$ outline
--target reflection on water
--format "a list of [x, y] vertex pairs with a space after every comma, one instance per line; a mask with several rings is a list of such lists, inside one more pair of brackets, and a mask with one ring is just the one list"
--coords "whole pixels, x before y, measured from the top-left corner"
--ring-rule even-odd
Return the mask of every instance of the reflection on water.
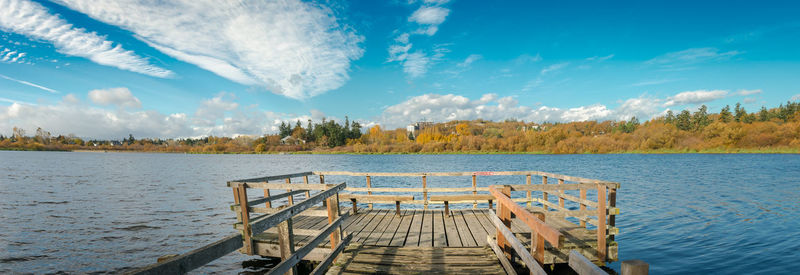
[[[0, 273], [21, 272], [114, 273], [153, 263], [159, 256], [184, 252], [232, 233], [233, 214], [227, 206], [232, 203], [231, 190], [224, 185], [227, 180], [310, 170], [393, 171], [397, 172], [535, 170], [622, 182], [617, 204], [622, 211], [616, 222], [622, 233], [617, 237], [620, 259], [638, 258], [650, 262], [652, 273], [789, 273], [800, 268], [795, 252], [800, 250], [800, 198], [800, 155], [397, 155], [375, 156], [325, 155], [196, 155], [172, 154], [31, 152], [0, 152]], [[197, 271], [201, 273], [263, 272], [274, 265], [273, 261], [233, 253]], [[373, 178], [373, 187], [419, 187], [419, 179]], [[428, 178], [429, 187], [470, 186], [470, 178]], [[520, 179], [510, 177], [479, 177], [478, 184], [519, 183]], [[348, 186], [365, 186], [364, 178], [332, 177], [329, 182], [347, 181]]]

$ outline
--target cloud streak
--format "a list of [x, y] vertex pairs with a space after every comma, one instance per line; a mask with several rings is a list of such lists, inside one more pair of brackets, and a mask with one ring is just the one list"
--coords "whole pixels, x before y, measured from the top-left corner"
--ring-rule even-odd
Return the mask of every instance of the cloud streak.
[[141, 40], [167, 55], [192, 64], [235, 82], [263, 87], [275, 93], [296, 99], [306, 99], [341, 87], [349, 78], [349, 70], [351, 62], [360, 58], [363, 52], [359, 44], [363, 39], [350, 27], [340, 24], [333, 11], [323, 5], [296, 0], [239, 2], [229, 1], [197, 1], [189, 0], [158, 2], [139, 0], [124, 0], [99, 3], [87, 0], [61, 0], [62, 4], [72, 9], [86, 14], [95, 19], [131, 31]]
[[126, 50], [101, 36], [81, 28], [77, 28], [57, 15], [50, 14], [46, 8], [35, 2], [23, 0], [0, 0], [0, 25], [0, 30], [17, 33], [33, 39], [42, 40], [52, 43], [60, 53], [73, 56], [84, 57], [98, 64], [161, 78], [172, 77], [173, 72], [150, 64], [148, 60], [138, 56], [131, 51]]
[[53, 94], [60, 93], [56, 90], [43, 86], [37, 84], [22, 80], [20, 80], [6, 76], [7, 75], [0, 74], [0, 78], [1, 78], [19, 83], [25, 85], [43, 90]]

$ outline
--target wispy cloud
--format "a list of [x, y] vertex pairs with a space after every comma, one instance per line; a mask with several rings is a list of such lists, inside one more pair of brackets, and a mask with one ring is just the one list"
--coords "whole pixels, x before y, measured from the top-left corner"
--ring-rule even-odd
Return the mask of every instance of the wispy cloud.
[[569, 62], [564, 62], [562, 63], [558, 63], [550, 65], [542, 69], [540, 73], [541, 75], [545, 75], [549, 73], [555, 72], [561, 70], [565, 68], [569, 65]]
[[131, 51], [126, 50], [101, 36], [81, 28], [77, 28], [57, 15], [50, 14], [46, 8], [35, 2], [24, 0], [0, 0], [0, 25], [1, 30], [17, 33], [33, 39], [43, 40], [52, 43], [61, 54], [84, 57], [98, 64], [115, 67], [120, 69], [163, 78], [172, 76], [173, 72], [150, 64], [148, 60], [137, 55]]
[[478, 54], [471, 54], [462, 62], [458, 63], [457, 66], [463, 68], [471, 66], [471, 64], [483, 58], [483, 56]]
[[663, 84], [671, 82], [677, 81], [680, 79], [660, 79], [656, 80], [648, 80], [637, 82], [629, 85], [635, 87], [642, 86], [646, 86]]
[[595, 56], [587, 58], [585, 59], [588, 61], [592, 61], [601, 62], [612, 58], [616, 55], [612, 54], [609, 54], [611, 55], [603, 56]]
[[[450, 1], [444, 0], [426, 0], [408, 17], [408, 22], [413, 23], [405, 28], [417, 28], [413, 31], [406, 31], [399, 34], [394, 40], [395, 43], [389, 46], [387, 62], [400, 62], [403, 66], [404, 73], [410, 78], [417, 78], [423, 76], [433, 64], [437, 60], [441, 58], [444, 54], [441, 46], [434, 49], [435, 55], [427, 55], [424, 50], [419, 50], [411, 51], [412, 43], [410, 42], [412, 35], [422, 35], [433, 36], [438, 30], [438, 26], [445, 21], [450, 12], [449, 8], [442, 6]], [[408, 4], [416, 4], [412, 0]]]
[[409, 17], [408, 22], [414, 22], [420, 25], [420, 29], [417, 30], [416, 33], [423, 34], [430, 36], [434, 35], [438, 30], [439, 25], [444, 22], [450, 11], [449, 9], [438, 6], [423, 6], [418, 9]]
[[62, 4], [74, 10], [84, 13], [97, 20], [131, 31], [139, 38], [163, 53], [192, 64], [238, 83], [263, 87], [275, 93], [297, 99], [309, 98], [340, 87], [348, 80], [351, 62], [360, 58], [364, 52], [360, 45], [364, 38], [349, 26], [340, 23], [335, 11], [323, 5], [299, 0], [238, 2], [234, 1], [200, 1], [188, 0], [166, 1], [124, 0], [99, 3], [91, 0], [61, 0]]
[[757, 89], [749, 90], [742, 89], [737, 92], [738, 95], [745, 96], [753, 95], [762, 93], [762, 91], [761, 89]]
[[691, 65], [704, 62], [717, 61], [725, 60], [737, 55], [742, 54], [742, 52], [734, 50], [730, 51], [722, 51], [716, 48], [708, 47], [704, 48], [692, 48], [680, 51], [669, 53], [659, 56], [644, 62], [648, 65], [654, 65], [669, 68]]
[[664, 105], [668, 107], [672, 106], [690, 104], [697, 104], [704, 103], [723, 98], [728, 95], [728, 91], [722, 90], [696, 90], [694, 91], [687, 91], [679, 93], [673, 96], [668, 98]]
[[89, 99], [93, 102], [97, 104], [104, 105], [112, 105], [117, 106], [121, 108], [127, 107], [134, 108], [141, 108], [141, 103], [139, 99], [132, 94], [128, 88], [122, 87], [117, 88], [91, 90], [88, 94]]
[[0, 74], [0, 78], [4, 78], [4, 79], [16, 82], [20, 84], [26, 85], [32, 87], [33, 87], [52, 93], [59, 93], [58, 91], [50, 88], [33, 83], [27, 81], [15, 79], [2, 74]]

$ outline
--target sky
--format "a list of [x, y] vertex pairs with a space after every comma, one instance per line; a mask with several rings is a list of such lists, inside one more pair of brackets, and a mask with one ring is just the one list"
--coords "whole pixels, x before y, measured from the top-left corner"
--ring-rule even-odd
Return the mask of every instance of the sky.
[[358, 120], [362, 125], [394, 129], [417, 121], [496, 120], [516, 119], [531, 122], [649, 119], [669, 111], [694, 110], [704, 104], [713, 112], [739, 101], [749, 112], [800, 99], [800, 3], [789, 1], [473, 1], [462, 0], [242, 1], [183, 0], [167, 1], [121, 0], [60, 0], [54, 1], [0, 0], [0, 134], [10, 135], [14, 126], [32, 133], [39, 127], [52, 133], [90, 138], [119, 139], [129, 136], [159, 138], [274, 134], [282, 121]]

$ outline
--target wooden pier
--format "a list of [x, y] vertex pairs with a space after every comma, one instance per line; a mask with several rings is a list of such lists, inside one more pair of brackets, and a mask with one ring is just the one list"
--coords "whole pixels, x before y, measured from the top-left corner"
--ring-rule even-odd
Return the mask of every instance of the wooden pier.
[[[620, 232], [615, 226], [615, 217], [620, 212], [615, 206], [618, 183], [533, 171], [488, 172], [382, 173], [336, 172], [311, 172], [255, 178], [228, 182], [233, 191], [234, 201], [230, 208], [236, 214], [237, 222], [233, 227], [241, 233], [201, 248], [133, 272], [138, 274], [183, 273], [236, 250], [246, 254], [281, 258], [283, 262], [271, 270], [273, 274], [296, 273], [294, 266], [303, 259], [317, 263], [313, 274], [344, 274], [363, 273], [403, 274], [412, 273], [447, 273], [514, 274], [518, 271], [535, 274], [546, 274], [544, 266], [555, 264], [568, 264], [581, 274], [594, 274], [607, 262], [617, 261], [617, 244], [613, 237]], [[372, 187], [375, 177], [398, 178], [418, 177], [421, 187]], [[478, 187], [478, 180], [492, 176], [507, 176], [519, 179], [520, 184]], [[428, 187], [428, 180], [431, 176], [465, 181], [464, 187]], [[348, 183], [326, 184], [339, 177], [363, 177], [366, 187], [349, 187]]]

